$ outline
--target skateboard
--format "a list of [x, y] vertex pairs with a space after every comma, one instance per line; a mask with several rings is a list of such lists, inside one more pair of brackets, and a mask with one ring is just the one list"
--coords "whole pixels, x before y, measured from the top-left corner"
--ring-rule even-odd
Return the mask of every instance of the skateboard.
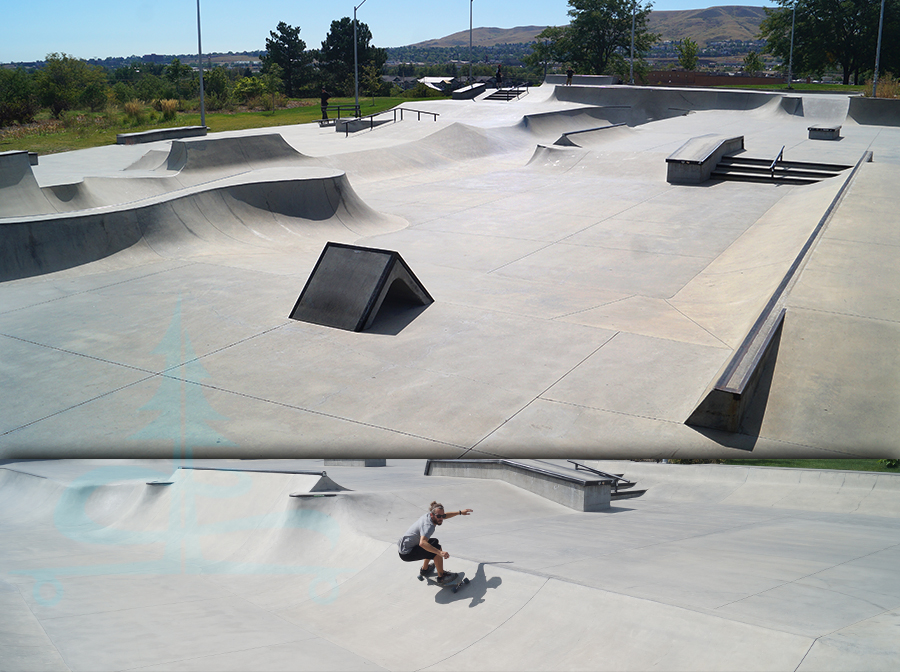
[[446, 584], [440, 584], [433, 578], [420, 575], [417, 577], [421, 581], [427, 581], [428, 584], [437, 586], [441, 588], [452, 588], [452, 592], [455, 593], [463, 586], [469, 583], [469, 579], [464, 577], [464, 572], [456, 572], [457, 576], [455, 580]]

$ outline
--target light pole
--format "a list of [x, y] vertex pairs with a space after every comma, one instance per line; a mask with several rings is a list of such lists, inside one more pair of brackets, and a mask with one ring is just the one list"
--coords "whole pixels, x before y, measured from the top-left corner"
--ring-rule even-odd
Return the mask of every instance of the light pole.
[[884, 9], [885, 2], [882, 0], [881, 3], [878, 38], [877, 41], [876, 53], [875, 68], [873, 78], [873, 90], [872, 97], [877, 98], [877, 88], [879, 65], [882, 34]]
[[197, 0], [197, 17], [198, 39], [198, 59], [199, 81], [200, 100], [201, 122], [201, 126], [205, 126], [205, 112], [204, 89], [203, 75], [202, 56], [200, 12], [200, 0]]
[[357, 116], [360, 116], [359, 97], [358, 61], [357, 30], [357, 11], [367, 0], [363, 0], [360, 4], [354, 7], [353, 31], [354, 49], [354, 61], [355, 83], [355, 103]]
[[469, 70], [469, 84], [471, 85], [473, 80], [472, 71], [472, 61], [473, 41], [472, 37], [473, 29], [473, 0], [470, 0], [470, 33], [469, 56], [470, 67]]
[[788, 82], [787, 80], [788, 89], [792, 89], [792, 62], [794, 39], [795, 16], [796, 12], [796, 0], [794, 0], [792, 7], [792, 26], [791, 30], [790, 53], [789, 59]]
[[634, 63], [634, 53], [635, 31], [635, 22], [636, 0], [632, 4], [632, 17], [631, 40], [630, 65], [630, 84], [634, 86], [634, 71], [633, 67]]

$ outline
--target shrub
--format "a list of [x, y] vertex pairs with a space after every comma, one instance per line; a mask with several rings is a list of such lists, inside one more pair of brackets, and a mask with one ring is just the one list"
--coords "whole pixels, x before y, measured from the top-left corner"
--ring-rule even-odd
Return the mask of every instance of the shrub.
[[130, 121], [133, 126], [139, 125], [145, 122], [146, 118], [144, 110], [144, 105], [139, 101], [135, 99], [125, 103], [124, 107], [125, 119]]
[[166, 99], [157, 101], [159, 105], [158, 109], [162, 114], [163, 121], [171, 121], [176, 117], [176, 113], [178, 109], [179, 101], [175, 99]]

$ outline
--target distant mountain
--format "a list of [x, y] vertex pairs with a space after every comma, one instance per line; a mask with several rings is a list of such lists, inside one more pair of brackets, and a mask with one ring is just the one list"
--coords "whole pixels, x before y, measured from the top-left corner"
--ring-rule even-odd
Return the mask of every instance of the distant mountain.
[[[529, 43], [533, 42], [538, 34], [544, 30], [547, 26], [522, 26], [508, 29], [490, 27], [474, 28], [472, 32], [472, 42], [474, 46], [490, 47], [502, 44], [510, 44]], [[407, 46], [424, 48], [437, 47], [469, 46], [469, 31], [465, 30], [438, 39], [434, 39]]]
[[667, 11], [652, 11], [648, 19], [648, 29], [661, 35], [661, 40], [678, 41], [687, 38], [694, 40], [701, 46], [705, 46], [709, 43], [733, 40], [747, 41], [756, 40], [760, 24], [765, 17], [764, 9], [760, 7], [738, 6], [723, 6], [697, 10]]
[[[711, 42], [735, 40], [746, 41], [756, 40], [761, 21], [766, 17], [763, 8], [747, 6], [722, 6], [705, 9], [673, 11], [652, 11], [648, 20], [648, 29], [661, 35], [661, 40], [677, 41], [689, 37], [704, 47]], [[473, 46], [491, 47], [501, 44], [531, 43], [547, 26], [521, 26], [508, 29], [490, 27], [472, 29]], [[465, 30], [438, 39], [434, 39], [407, 46], [423, 48], [469, 46], [469, 31]]]

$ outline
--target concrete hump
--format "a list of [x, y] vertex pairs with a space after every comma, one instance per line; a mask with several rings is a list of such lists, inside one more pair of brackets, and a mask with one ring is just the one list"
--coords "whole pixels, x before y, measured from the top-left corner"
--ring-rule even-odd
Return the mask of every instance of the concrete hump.
[[417, 305], [430, 305], [433, 299], [402, 258], [398, 252], [329, 242], [320, 256], [290, 315], [291, 319], [352, 331], [360, 332], [370, 327], [385, 301]]
[[211, 138], [189, 141], [173, 140], [165, 166], [165, 170], [174, 171], [221, 172], [224, 168], [244, 167], [251, 169], [268, 167], [280, 161], [293, 162], [306, 157], [288, 144], [279, 133], [241, 137]]

